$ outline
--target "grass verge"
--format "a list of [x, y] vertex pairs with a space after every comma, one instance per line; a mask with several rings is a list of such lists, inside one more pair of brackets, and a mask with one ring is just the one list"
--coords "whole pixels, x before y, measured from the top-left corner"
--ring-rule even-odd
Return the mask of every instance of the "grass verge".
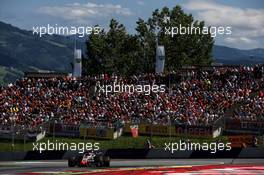
[[[41, 143], [47, 143], [48, 141], [54, 143], [66, 143], [70, 145], [72, 144], [85, 143], [99, 143], [100, 150], [101, 149], [117, 149], [136, 148], [138, 149], [146, 147], [147, 139], [151, 140], [151, 142], [155, 147], [156, 148], [164, 148], [165, 141], [166, 142], [178, 142], [181, 140], [187, 140], [187, 137], [170, 137], [172, 138], [167, 137], [153, 136], [152, 138], [148, 136], [140, 136], [136, 138], [133, 138], [129, 136], [122, 136], [115, 140], [102, 140], [90, 139], [74, 138], [58, 137], [52, 138], [54, 137], [46, 137], [38, 142]], [[33, 143], [36, 144], [35, 142], [28, 142], [24, 144], [23, 141], [15, 141], [14, 147], [12, 147], [12, 143], [11, 140], [0, 140], [0, 150], [1, 152], [10, 151], [32, 151], [34, 146]], [[227, 142], [227, 137], [223, 136], [216, 138], [192, 138], [188, 139], [192, 142], [199, 143], [207, 142], [211, 143], [212, 142], [217, 142], [215, 141], [220, 140], [223, 142]]]

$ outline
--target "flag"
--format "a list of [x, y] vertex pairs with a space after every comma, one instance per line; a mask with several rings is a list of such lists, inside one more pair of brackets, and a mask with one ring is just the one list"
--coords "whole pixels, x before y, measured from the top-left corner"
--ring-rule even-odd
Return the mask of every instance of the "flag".
[[136, 125], [132, 125], [131, 127], [130, 125], [132, 137], [134, 138], [138, 137], [138, 126]]

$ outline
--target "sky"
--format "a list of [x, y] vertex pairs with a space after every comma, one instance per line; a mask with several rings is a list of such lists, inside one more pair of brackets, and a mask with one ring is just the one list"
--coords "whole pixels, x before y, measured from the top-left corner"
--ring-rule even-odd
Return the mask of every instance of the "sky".
[[125, 25], [128, 32], [132, 34], [135, 33], [136, 21], [140, 18], [147, 20], [155, 9], [160, 9], [165, 6], [172, 8], [177, 5], [180, 5], [186, 13], [191, 13], [196, 20], [203, 20], [207, 26], [215, 26], [232, 27], [232, 35], [220, 35], [215, 38], [215, 44], [242, 49], [264, 48], [264, 0], [55, 0], [0, 0], [0, 21], [8, 23], [23, 29], [30, 30], [35, 26], [48, 26], [46, 24], [64, 26], [91, 26], [98, 25], [106, 29], [111, 18], [115, 18], [121, 23]]

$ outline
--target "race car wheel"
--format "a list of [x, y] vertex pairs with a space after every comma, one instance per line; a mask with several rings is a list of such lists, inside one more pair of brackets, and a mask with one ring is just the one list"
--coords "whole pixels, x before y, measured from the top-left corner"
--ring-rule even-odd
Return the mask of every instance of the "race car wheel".
[[69, 167], [73, 167], [77, 164], [76, 163], [75, 157], [71, 157], [73, 158], [69, 158], [68, 161], [68, 165]]
[[104, 164], [103, 160], [103, 156], [101, 155], [97, 157], [96, 158], [95, 160], [96, 164], [97, 167], [102, 167], [104, 165], [103, 162]]
[[102, 166], [109, 167], [110, 167], [110, 157], [109, 156], [105, 156], [103, 162], [104, 165]]
[[102, 167], [103, 165], [103, 163], [99, 161], [99, 162], [96, 163], [96, 167]]

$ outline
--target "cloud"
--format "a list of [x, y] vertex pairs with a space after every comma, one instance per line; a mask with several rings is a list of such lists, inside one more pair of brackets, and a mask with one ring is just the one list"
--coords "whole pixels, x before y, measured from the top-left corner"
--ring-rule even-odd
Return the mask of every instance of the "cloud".
[[246, 45], [251, 45], [252, 48], [254, 48], [258, 47], [259, 44], [257, 40], [253, 40], [249, 38], [245, 37], [226, 37], [228, 38], [224, 38], [224, 42], [229, 45], [231, 46], [235, 45], [239, 48], [246, 49], [245, 46]]
[[87, 4], [74, 3], [61, 6], [45, 6], [38, 9], [38, 13], [39, 13], [59, 18], [70, 21], [74, 21], [78, 23], [84, 23], [85, 21], [104, 18], [116, 16], [122, 16], [126, 17], [134, 15], [133, 14], [130, 9], [122, 7], [121, 5], [105, 4], [85, 3]]
[[184, 8], [193, 12], [197, 16], [199, 20], [204, 20], [208, 25], [215, 26], [232, 26], [232, 35], [224, 39], [225, 43], [230, 45], [231, 44], [236, 47], [250, 48], [255, 47], [263, 47], [261, 40], [264, 40], [264, 9], [258, 9], [246, 8], [244, 9], [221, 4], [211, 1], [201, 0], [196, 1], [191, 1], [184, 5]]
[[138, 3], [137, 4], [140, 6], [144, 6], [145, 4], [145, 2], [140, 0], [136, 2]]

